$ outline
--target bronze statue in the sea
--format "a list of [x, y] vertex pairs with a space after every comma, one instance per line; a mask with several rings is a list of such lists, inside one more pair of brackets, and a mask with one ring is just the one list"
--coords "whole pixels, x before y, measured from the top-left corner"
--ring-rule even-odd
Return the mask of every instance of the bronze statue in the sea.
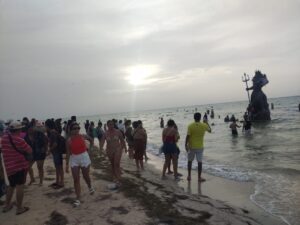
[[[251, 99], [249, 99], [249, 105], [247, 109], [248, 113], [249, 116], [251, 121], [267, 121], [271, 120], [270, 114], [269, 105], [267, 101], [267, 97], [266, 96], [262, 90], [262, 87], [266, 85], [269, 82], [266, 75], [261, 73], [261, 71], [257, 70], [252, 80], [253, 84], [253, 86], [248, 88], [248, 84], [246, 89], [247, 91], [252, 90]], [[247, 81], [246, 74], [245, 76], [245, 80], [242, 81]], [[248, 96], [249, 98], [249, 94], [248, 92]]]

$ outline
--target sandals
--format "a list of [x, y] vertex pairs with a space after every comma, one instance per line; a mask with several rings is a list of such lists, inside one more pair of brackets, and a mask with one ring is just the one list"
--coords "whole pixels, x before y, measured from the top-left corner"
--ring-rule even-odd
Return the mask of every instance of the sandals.
[[199, 178], [198, 180], [199, 184], [201, 182], [205, 182], [207, 180], [203, 178]]
[[95, 190], [92, 186], [89, 190], [89, 194], [92, 195], [94, 194]]
[[59, 189], [64, 187], [64, 185], [56, 184], [57, 185], [52, 186], [52, 188], [57, 189]]
[[74, 207], [79, 207], [81, 203], [79, 200], [75, 200], [73, 204]]
[[53, 187], [59, 185], [55, 182], [51, 184], [47, 187]]
[[16, 215], [18, 215], [22, 214], [26, 212], [31, 208], [28, 207], [23, 207], [22, 210], [16, 212]]
[[9, 205], [11, 206], [4, 207], [2, 211], [4, 213], [9, 212], [13, 207], [13, 205]]

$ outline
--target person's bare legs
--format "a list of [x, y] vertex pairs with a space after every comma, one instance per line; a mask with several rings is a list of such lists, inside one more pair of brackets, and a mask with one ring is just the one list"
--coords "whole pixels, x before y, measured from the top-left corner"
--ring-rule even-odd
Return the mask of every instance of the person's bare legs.
[[34, 173], [32, 167], [35, 161], [31, 161], [29, 167], [29, 171], [28, 172], [30, 179], [29, 185], [30, 185], [35, 182], [34, 175]]
[[72, 167], [72, 169], [71, 167], [74, 184], [74, 186], [76, 197], [76, 199], [80, 201], [81, 188], [80, 185], [80, 169], [77, 165], [76, 167]]
[[144, 149], [144, 152], [145, 162], [149, 159], [146, 152], [146, 149]]
[[191, 171], [192, 165], [192, 161], [188, 161], [188, 175], [187, 180], [190, 181], [191, 179]]
[[171, 159], [171, 155], [169, 154], [165, 154], [165, 161], [163, 166], [162, 177], [165, 177], [165, 175], [167, 168], [170, 163]]
[[11, 207], [12, 206], [11, 202], [15, 188], [16, 187], [12, 187], [8, 186], [7, 189], [6, 193], [6, 197], [5, 208], [7, 208], [7, 209]]
[[85, 181], [89, 189], [93, 186], [91, 186], [91, 181], [89, 172], [90, 170], [90, 166], [86, 167], [81, 167], [82, 174]]
[[111, 165], [112, 178], [113, 180], [117, 179], [117, 177], [115, 167], [115, 152], [114, 154], [113, 150], [107, 150], [107, 155]]
[[37, 161], [36, 161], [39, 174], [40, 183], [38, 184], [42, 185], [43, 184], [44, 174], [44, 160], [39, 160]]
[[24, 191], [24, 185], [17, 185], [16, 188], [16, 200], [17, 212], [19, 212], [23, 210], [23, 206], [22, 203], [23, 205]]
[[132, 147], [128, 147], [128, 155], [130, 159], [133, 159], [133, 148]]
[[144, 169], [143, 159], [141, 160], [139, 160], [141, 170], [145, 170]]
[[135, 159], [136, 167], [138, 171], [140, 168], [140, 162], [139, 161], [141, 160]]
[[122, 155], [122, 151], [121, 149], [117, 151], [114, 156], [114, 166], [115, 172], [118, 182], [120, 182], [121, 176], [121, 172], [120, 163]]
[[57, 165], [56, 168], [56, 183], [61, 186], [64, 186], [64, 176], [63, 165]]
[[202, 173], [202, 162], [198, 162], [198, 182], [203, 182], [207, 180], [201, 177]]
[[174, 177], [177, 178], [178, 174], [177, 170], [178, 168], [178, 164], [177, 155], [176, 154], [172, 154], [173, 169], [174, 173]]

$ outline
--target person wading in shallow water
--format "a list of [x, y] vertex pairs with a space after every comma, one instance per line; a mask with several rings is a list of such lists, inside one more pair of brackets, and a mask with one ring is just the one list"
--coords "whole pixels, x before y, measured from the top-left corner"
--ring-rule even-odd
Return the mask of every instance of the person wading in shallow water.
[[107, 155], [111, 164], [112, 170], [113, 178], [115, 182], [118, 186], [121, 185], [121, 180], [120, 182], [121, 177], [121, 173], [120, 162], [123, 151], [123, 149], [125, 149], [125, 153], [127, 153], [127, 149], [123, 135], [120, 130], [114, 128], [114, 123], [112, 120], [108, 120], [110, 121], [107, 121], [107, 130], [103, 136], [100, 143], [100, 149], [102, 152], [105, 141], [106, 141], [107, 147], [106, 149]]
[[133, 139], [134, 153], [134, 157], [136, 164], [137, 170], [144, 170], [143, 157], [145, 155], [147, 142], [147, 134], [144, 128], [142, 127], [140, 122], [138, 121], [134, 121], [132, 125], [134, 129], [133, 134]]
[[188, 152], [188, 175], [187, 180], [190, 181], [191, 179], [191, 173], [192, 163], [196, 154], [196, 156], [198, 163], [198, 181], [201, 182], [205, 181], [205, 179], [201, 177], [202, 171], [202, 162], [204, 146], [203, 143], [204, 135], [206, 131], [210, 133], [211, 133], [211, 129], [208, 123], [202, 123], [200, 122], [201, 118], [201, 114], [200, 113], [196, 113], [195, 112], [194, 117], [195, 122], [190, 124], [188, 127], [188, 129], [185, 144], [186, 151]]

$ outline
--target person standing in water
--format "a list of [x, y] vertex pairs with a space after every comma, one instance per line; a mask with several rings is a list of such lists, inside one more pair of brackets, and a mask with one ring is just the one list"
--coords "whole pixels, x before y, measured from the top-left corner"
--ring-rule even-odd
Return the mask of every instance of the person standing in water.
[[167, 123], [167, 127], [165, 128], [164, 129], [162, 133], [163, 151], [165, 155], [165, 161], [163, 167], [162, 176], [163, 180], [166, 177], [165, 174], [168, 166], [170, 166], [172, 160], [173, 163], [173, 167], [174, 175], [175, 180], [178, 180], [177, 168], [178, 150], [176, 143], [179, 137], [179, 133], [175, 127], [175, 121], [170, 119]]
[[237, 128], [241, 127], [237, 124], [235, 118], [230, 125], [231, 126], [229, 126], [232, 132], [233, 137], [234, 136], [237, 136], [238, 134]]
[[143, 157], [145, 153], [146, 149], [147, 139], [147, 135], [145, 130], [140, 124], [138, 121], [134, 121], [132, 125], [134, 129], [133, 134], [133, 139], [134, 153], [134, 157], [136, 164], [136, 166], [138, 170], [140, 169], [144, 170], [143, 161]]
[[160, 124], [160, 128], [164, 128], [164, 121], [163, 117], [161, 117]]
[[128, 154], [130, 159], [133, 159], [133, 153], [134, 149], [133, 140], [134, 142], [133, 137], [133, 129], [131, 125], [131, 120], [126, 120], [125, 125], [125, 133], [126, 141], [128, 145]]
[[119, 130], [114, 127], [114, 123], [112, 120], [108, 120], [107, 123], [107, 130], [103, 136], [100, 143], [100, 150], [103, 150], [103, 147], [105, 142], [105, 140], [107, 145], [106, 148], [107, 155], [111, 164], [113, 179], [117, 185], [121, 185], [121, 172], [120, 163], [123, 151], [124, 148], [125, 152], [126, 153], [127, 153], [127, 149], [123, 135], [120, 130]]
[[203, 144], [204, 136], [206, 131], [210, 133], [211, 133], [211, 129], [208, 123], [202, 123], [200, 122], [201, 118], [201, 114], [200, 113], [196, 113], [195, 112], [194, 117], [195, 122], [194, 122], [189, 125], [185, 142], [185, 147], [188, 154], [188, 175], [187, 180], [190, 181], [191, 179], [191, 173], [192, 163], [195, 157], [196, 156], [198, 163], [198, 182], [203, 182], [206, 180], [201, 176], [202, 174], [202, 162], [204, 146]]

